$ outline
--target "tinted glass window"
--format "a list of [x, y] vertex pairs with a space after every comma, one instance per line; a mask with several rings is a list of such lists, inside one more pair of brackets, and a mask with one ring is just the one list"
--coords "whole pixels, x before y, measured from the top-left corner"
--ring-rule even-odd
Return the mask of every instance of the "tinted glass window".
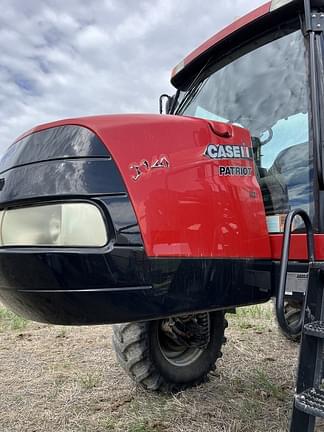
[[308, 91], [305, 48], [303, 35], [298, 31], [271, 42], [248, 53], [215, 72], [197, 86], [180, 110], [179, 114], [234, 123], [249, 129], [252, 137], [256, 167], [256, 173], [263, 195], [270, 231], [281, 231], [279, 220], [291, 209], [300, 207], [313, 214], [312, 159], [309, 143], [308, 116]]

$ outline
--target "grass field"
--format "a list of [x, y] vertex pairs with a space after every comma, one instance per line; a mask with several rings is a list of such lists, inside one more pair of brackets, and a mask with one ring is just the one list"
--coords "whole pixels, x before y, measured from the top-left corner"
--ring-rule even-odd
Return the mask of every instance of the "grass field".
[[[136, 386], [121, 370], [115, 360], [111, 345], [111, 328], [107, 326], [81, 327], [58, 327], [29, 322], [22, 319], [0, 306], [0, 432], [203, 432], [276, 432], [287, 431], [294, 383], [294, 376], [298, 346], [288, 341], [280, 335], [273, 319], [272, 304], [239, 309], [237, 315], [228, 315], [229, 325], [226, 334], [228, 341], [223, 350], [224, 356], [218, 363], [217, 369], [207, 384], [173, 395], [162, 395], [146, 392]], [[317, 431], [324, 431], [324, 423], [318, 425]]]

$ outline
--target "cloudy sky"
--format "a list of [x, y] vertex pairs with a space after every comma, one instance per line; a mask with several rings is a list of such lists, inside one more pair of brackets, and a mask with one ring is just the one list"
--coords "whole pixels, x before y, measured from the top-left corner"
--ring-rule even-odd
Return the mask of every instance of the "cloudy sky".
[[169, 82], [171, 69], [186, 55], [210, 36], [235, 19], [263, 3], [263, 0], [215, 0], [206, 2], [194, 0], [92, 0], [87, 2], [79, 0], [0, 0], [1, 11], [0, 18], [0, 155], [20, 133], [38, 124], [62, 118], [107, 113], [144, 112], [158, 112], [158, 96], [163, 92], [174, 93]]

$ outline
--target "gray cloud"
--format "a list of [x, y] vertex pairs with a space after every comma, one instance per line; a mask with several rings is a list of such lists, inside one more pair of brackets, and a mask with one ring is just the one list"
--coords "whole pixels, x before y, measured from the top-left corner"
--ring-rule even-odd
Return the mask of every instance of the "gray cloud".
[[38, 1], [2, 0], [0, 20], [0, 113], [0, 154], [21, 133], [37, 124], [62, 118], [96, 114], [130, 112], [157, 112], [159, 94], [173, 91], [169, 83], [171, 69], [186, 55], [214, 33], [239, 16], [263, 3], [259, 0], [234, 0], [230, 2], [200, 2], [199, 7], [194, 0], [180, 0], [176, 2], [169, 0], [138, 1], [94, 0], [86, 3], [75, 0], [56, 0]]

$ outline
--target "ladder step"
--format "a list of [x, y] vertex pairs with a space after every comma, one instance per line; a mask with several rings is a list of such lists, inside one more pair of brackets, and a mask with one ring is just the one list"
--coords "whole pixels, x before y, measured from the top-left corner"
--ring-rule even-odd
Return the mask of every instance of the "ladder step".
[[320, 338], [324, 338], [324, 322], [322, 321], [315, 321], [304, 325], [304, 329], [303, 330], [304, 334]]
[[301, 411], [305, 413], [313, 416], [320, 417], [324, 418], [324, 391], [319, 389], [311, 388], [301, 393], [296, 395], [295, 396], [295, 407]]

